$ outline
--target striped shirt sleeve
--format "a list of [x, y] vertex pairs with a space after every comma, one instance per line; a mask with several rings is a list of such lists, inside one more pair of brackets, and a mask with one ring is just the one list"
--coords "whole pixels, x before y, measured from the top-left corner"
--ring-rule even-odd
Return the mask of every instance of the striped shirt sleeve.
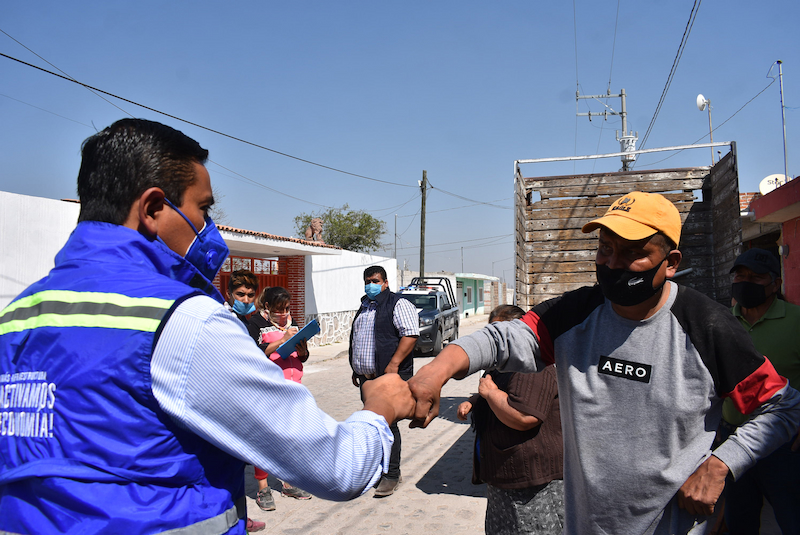
[[238, 319], [209, 297], [197, 296], [180, 303], [166, 324], [154, 350], [151, 368], [154, 395], [164, 411], [180, 425], [232, 455], [267, 471], [322, 498], [334, 500], [351, 499], [371, 487], [388, 468], [389, 453], [393, 439], [385, 418], [369, 411], [356, 412], [344, 422], [337, 422], [318, 408], [312, 395], [304, 386], [285, 379], [281, 369], [263, 356]]
[[406, 299], [401, 298], [397, 302], [393, 314], [393, 323], [398, 330], [401, 337], [411, 336], [416, 337], [420, 335], [418, 314], [416, 308]]

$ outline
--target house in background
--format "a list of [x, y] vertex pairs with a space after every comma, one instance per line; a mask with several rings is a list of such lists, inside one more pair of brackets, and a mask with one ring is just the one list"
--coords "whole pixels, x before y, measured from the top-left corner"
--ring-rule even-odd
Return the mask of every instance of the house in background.
[[488, 314], [492, 309], [501, 304], [506, 304], [506, 293], [505, 283], [501, 283], [498, 277], [472, 273], [455, 273], [457, 289], [456, 293], [460, 295], [461, 317], [465, 318], [470, 316]]
[[[291, 314], [300, 326], [313, 319], [320, 321], [321, 333], [310, 341], [312, 346], [347, 340], [353, 318], [364, 293], [363, 271], [367, 266], [376, 264], [384, 267], [390, 280], [396, 280], [396, 261], [390, 258], [347, 251], [325, 244], [220, 225], [219, 230], [230, 250], [230, 255], [214, 281], [215, 286], [225, 295], [231, 272], [237, 269], [248, 269], [256, 273], [262, 286], [284, 286], [292, 293]], [[76, 201], [63, 201], [9, 193], [0, 191], [0, 243], [4, 244], [0, 258], [0, 311], [28, 286], [46, 275], [54, 265], [54, 257], [63, 246], [77, 223], [80, 206]]]
[[65, 201], [22, 195], [0, 191], [0, 242], [2, 246], [0, 253], [0, 310], [32, 283], [44, 277], [54, 266], [54, 256], [64, 245], [77, 223], [80, 207], [78, 201]]
[[[505, 283], [500, 282], [499, 278], [480, 274], [468, 273], [441, 272], [426, 272], [426, 277], [445, 277], [449, 279], [455, 295], [456, 302], [460, 309], [460, 318], [464, 318], [477, 315], [488, 314], [497, 306], [501, 304], [510, 304], [513, 300], [513, 292], [509, 292]], [[398, 270], [397, 285], [393, 290], [408, 286], [413, 278], [419, 276], [419, 271]]]

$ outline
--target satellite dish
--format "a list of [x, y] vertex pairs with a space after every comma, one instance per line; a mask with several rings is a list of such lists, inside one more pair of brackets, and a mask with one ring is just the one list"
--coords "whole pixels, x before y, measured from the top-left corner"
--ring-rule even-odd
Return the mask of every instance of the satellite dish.
[[770, 192], [781, 186], [787, 182], [787, 177], [783, 174], [773, 174], [766, 177], [760, 182], [759, 186], [759, 190], [762, 195], [765, 195]]
[[706, 106], [710, 101], [706, 100], [704, 96], [702, 94], [698, 94], [696, 101], [696, 104], [699, 111], [704, 111], [706, 107]]

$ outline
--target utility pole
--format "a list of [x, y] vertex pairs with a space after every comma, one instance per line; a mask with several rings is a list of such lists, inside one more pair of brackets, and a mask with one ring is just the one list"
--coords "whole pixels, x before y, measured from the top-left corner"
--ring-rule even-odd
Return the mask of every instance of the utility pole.
[[424, 278], [425, 274], [424, 264], [425, 256], [425, 236], [426, 214], [426, 201], [427, 179], [427, 171], [423, 169], [423, 177], [421, 182], [419, 182], [421, 189], [421, 221], [420, 244], [420, 262], [419, 269], [420, 271], [419, 276]]
[[[635, 135], [631, 132], [627, 130], [627, 119], [626, 96], [625, 89], [621, 89], [620, 94], [611, 94], [609, 89], [606, 95], [586, 95], [582, 96], [576, 90], [576, 108], [577, 106], [577, 101], [583, 99], [594, 99], [621, 98], [621, 111], [617, 112], [603, 102], [603, 104], [606, 108], [602, 113], [578, 113], [576, 112], [577, 116], [588, 116], [591, 122], [592, 116], [598, 117], [602, 116], [605, 121], [610, 114], [612, 116], [617, 115], [621, 116], [622, 122], [622, 135], [617, 131], [616, 139], [620, 144], [620, 152], [631, 152], [636, 150], [636, 142], [638, 139], [638, 131]], [[626, 155], [621, 157], [623, 171], [628, 171], [630, 164], [635, 161], [635, 155]]]
[[779, 81], [781, 105], [782, 116], [783, 136], [784, 160], [785, 177], [785, 181], [791, 180], [791, 178], [788, 174], [788, 168], [786, 148], [786, 136], [785, 115], [785, 111], [783, 91], [782, 66], [783, 61], [779, 60], [777, 62], [779, 70]]
[[394, 225], [394, 258], [397, 259], [397, 214], [395, 214]]

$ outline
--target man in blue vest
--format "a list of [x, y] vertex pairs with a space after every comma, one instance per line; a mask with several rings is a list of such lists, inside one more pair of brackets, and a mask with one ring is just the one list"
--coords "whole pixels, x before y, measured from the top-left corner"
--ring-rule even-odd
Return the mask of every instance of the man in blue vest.
[[25, 290], [0, 315], [0, 533], [245, 533], [244, 461], [257, 465], [322, 497], [341, 501], [355, 497], [375, 483], [387, 468], [392, 436], [388, 424], [411, 415], [414, 404], [405, 381], [392, 374], [364, 386], [364, 408], [340, 424], [322, 412], [304, 386], [286, 381], [280, 369], [262, 356], [237, 317], [223, 307], [224, 300], [211, 282], [229, 252], [208, 213], [214, 201], [209, 176], [204, 166], [208, 153], [196, 141], [165, 125], [138, 119], [122, 119], [84, 142], [78, 181], [81, 210], [78, 223], [48, 276]]
[[[382, 266], [369, 266], [364, 272], [365, 294], [352, 325], [349, 350], [353, 385], [362, 387], [362, 398], [365, 384], [386, 374], [398, 373], [402, 379], [407, 380], [413, 376], [413, 350], [419, 335], [419, 318], [415, 307], [407, 300], [389, 290], [386, 271]], [[387, 474], [383, 475], [375, 490], [374, 497], [379, 498], [391, 495], [400, 483], [401, 436], [396, 422], [390, 426], [394, 437]]]

